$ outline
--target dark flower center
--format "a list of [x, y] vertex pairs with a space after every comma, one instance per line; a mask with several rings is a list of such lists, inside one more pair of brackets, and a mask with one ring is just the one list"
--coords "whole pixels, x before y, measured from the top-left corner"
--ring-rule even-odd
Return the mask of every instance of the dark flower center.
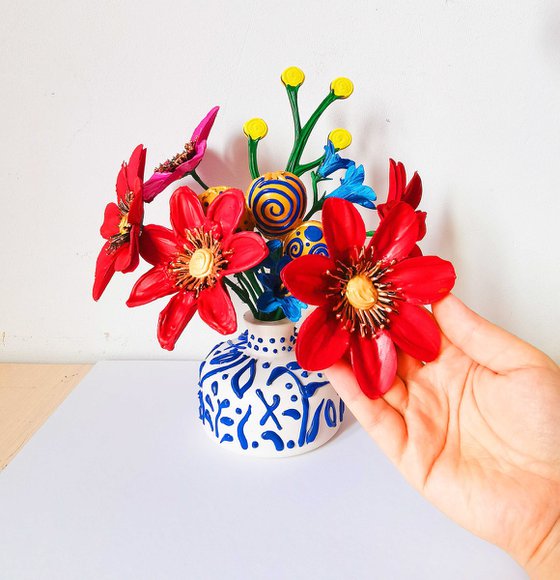
[[375, 336], [379, 331], [389, 327], [389, 315], [396, 310], [395, 304], [400, 298], [397, 292], [391, 288], [390, 284], [384, 282], [384, 277], [389, 271], [391, 264], [373, 261], [371, 251], [362, 249], [356, 258], [348, 263], [337, 261], [335, 270], [326, 272], [330, 279], [329, 290], [329, 297], [336, 316], [348, 331], [359, 331], [362, 336]]
[[118, 207], [120, 212], [119, 233], [111, 236], [109, 240], [110, 244], [108, 249], [108, 253], [113, 253], [124, 244], [130, 242], [130, 230], [132, 226], [128, 221], [128, 217], [130, 209], [130, 205], [133, 199], [134, 195], [132, 191], [128, 191], [125, 196], [125, 198], [118, 201]]
[[154, 171], [161, 173], [170, 173], [174, 171], [182, 164], [194, 157], [196, 150], [196, 141], [189, 141], [184, 145], [184, 149], [171, 158], [160, 164]]
[[214, 286], [219, 280], [221, 271], [227, 263], [227, 257], [232, 251], [225, 252], [222, 248], [220, 241], [210, 232], [205, 231], [201, 228], [195, 228], [186, 232], [187, 242], [180, 253], [171, 261], [168, 267], [168, 272], [174, 280], [176, 286], [187, 291], [195, 292], [196, 296], [203, 290]]

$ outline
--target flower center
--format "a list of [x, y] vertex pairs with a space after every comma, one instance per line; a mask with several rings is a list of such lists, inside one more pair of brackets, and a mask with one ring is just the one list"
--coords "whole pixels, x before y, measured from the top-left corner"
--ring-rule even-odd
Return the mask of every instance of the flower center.
[[329, 290], [329, 295], [333, 311], [346, 329], [352, 332], [359, 331], [362, 336], [375, 336], [379, 331], [389, 327], [389, 317], [392, 312], [396, 312], [396, 304], [401, 298], [396, 290], [392, 288], [390, 283], [384, 282], [384, 276], [389, 272], [390, 264], [373, 261], [371, 250], [362, 249], [358, 255], [349, 263], [336, 262], [336, 270], [327, 272], [330, 279]]
[[174, 280], [176, 286], [187, 291], [195, 292], [196, 296], [203, 290], [214, 286], [221, 277], [221, 272], [227, 263], [227, 257], [231, 254], [231, 250], [227, 252], [223, 250], [220, 240], [216, 238], [212, 232], [206, 231], [201, 227], [186, 231], [187, 242], [180, 253], [170, 263], [168, 267], [169, 274]]
[[345, 294], [348, 301], [353, 307], [362, 310], [369, 310], [378, 302], [378, 293], [372, 281], [364, 275], [360, 274], [350, 279], [347, 284]]
[[122, 215], [119, 225], [119, 234], [121, 235], [128, 234], [131, 227], [131, 226], [128, 221], [128, 213]]
[[131, 225], [128, 220], [130, 208], [134, 195], [132, 191], [128, 191], [123, 199], [118, 200], [118, 206], [120, 213], [120, 219], [118, 227], [119, 233], [109, 237], [110, 244], [107, 251], [109, 253], [113, 253], [124, 244], [130, 241], [130, 235]]
[[170, 173], [174, 171], [182, 164], [191, 159], [195, 155], [196, 151], [196, 141], [190, 141], [184, 145], [184, 149], [170, 159], [168, 159], [157, 167], [155, 168], [154, 172], [165, 173]]
[[208, 249], [203, 248], [195, 251], [191, 257], [189, 264], [189, 273], [196, 278], [205, 278], [211, 274], [214, 261], [214, 254]]

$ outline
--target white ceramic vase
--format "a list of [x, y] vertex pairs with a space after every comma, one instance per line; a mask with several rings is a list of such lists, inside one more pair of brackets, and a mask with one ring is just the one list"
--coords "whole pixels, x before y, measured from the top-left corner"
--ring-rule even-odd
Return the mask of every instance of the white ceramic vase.
[[199, 374], [199, 416], [206, 432], [220, 446], [248, 455], [267, 457], [293, 456], [313, 450], [327, 442], [337, 431], [344, 417], [344, 403], [322, 373], [303, 371], [296, 361], [294, 350], [296, 335], [294, 324], [288, 320], [269, 322], [258, 321], [248, 312], [243, 318], [247, 329], [236, 339], [222, 342], [215, 346], [201, 364]]

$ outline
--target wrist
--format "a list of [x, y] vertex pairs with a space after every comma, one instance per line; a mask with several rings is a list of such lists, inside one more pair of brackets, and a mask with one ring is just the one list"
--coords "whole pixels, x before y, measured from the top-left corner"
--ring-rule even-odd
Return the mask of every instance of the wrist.
[[557, 523], [546, 537], [541, 543], [526, 563], [525, 568], [531, 580], [555, 580], [559, 577], [560, 571], [560, 522]]

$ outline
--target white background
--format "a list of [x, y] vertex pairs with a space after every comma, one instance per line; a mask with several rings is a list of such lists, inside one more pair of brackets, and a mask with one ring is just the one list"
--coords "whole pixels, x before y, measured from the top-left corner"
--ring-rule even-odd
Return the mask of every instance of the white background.
[[[0, 359], [8, 361], [92, 361], [104, 358], [199, 358], [219, 338], [195, 318], [172, 354], [160, 350], [155, 337], [156, 319], [166, 300], [134, 310], [123, 306], [136, 275], [117, 275], [98, 304], [91, 299], [94, 264], [102, 242], [98, 232], [105, 204], [114, 199], [114, 182], [120, 164], [140, 141], [148, 147], [148, 170], [179, 150], [203, 115], [216, 103], [222, 107], [209, 141], [210, 150], [199, 170], [206, 182], [244, 187], [248, 184], [243, 121], [259, 115], [269, 122], [270, 134], [261, 145], [261, 171], [284, 167], [291, 142], [290, 110], [278, 75], [288, 65], [300, 65], [308, 77], [299, 94], [304, 118], [317, 105], [335, 76], [350, 76], [357, 88], [350, 100], [335, 103], [319, 125], [307, 155], [316, 158], [327, 133], [337, 125], [349, 129], [355, 138], [347, 154], [366, 166], [367, 181], [384, 200], [390, 155], [423, 177], [429, 231], [422, 249], [453, 260], [459, 275], [455, 293], [475, 309], [558, 358], [558, 226], [560, 203], [560, 8], [557, 0], [525, 1], [334, 1], [154, 2], [99, 0], [93, 2], [54, 0], [47, 2], [3, 2], [0, 26], [0, 173], [3, 182], [0, 191]], [[147, 208], [146, 222], [167, 223], [167, 194]]]

